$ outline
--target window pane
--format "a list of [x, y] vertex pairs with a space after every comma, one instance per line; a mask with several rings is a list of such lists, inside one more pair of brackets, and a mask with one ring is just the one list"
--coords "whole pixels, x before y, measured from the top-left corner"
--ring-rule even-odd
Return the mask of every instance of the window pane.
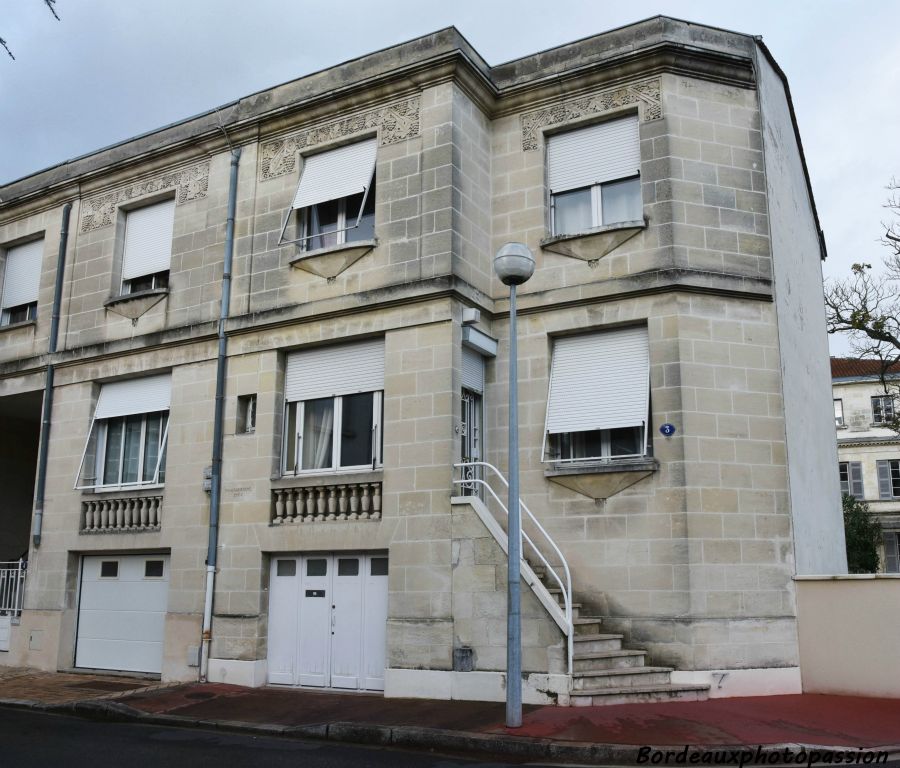
[[[167, 438], [166, 441], [162, 446], [162, 455], [160, 459], [159, 466], [158, 483], [165, 483], [165, 474], [167, 451]], [[165, 434], [168, 420], [168, 413], [163, 413], [161, 416], [161, 430], [163, 434]]]
[[333, 398], [305, 401], [302, 440], [302, 469], [320, 469], [332, 467], [334, 404]]
[[104, 459], [102, 484], [119, 484], [119, 477], [123, 430], [124, 423], [122, 419], [115, 419], [107, 422], [106, 431], [105, 460]]
[[140, 415], [132, 415], [125, 418], [125, 443], [122, 474], [122, 483], [133, 483], [138, 482], [138, 478], [141, 443], [141, 434], [144, 417]]
[[372, 463], [372, 447], [373, 405], [374, 393], [364, 393], [343, 397], [340, 466], [353, 466], [368, 465]]
[[314, 559], [308, 559], [307, 561], [306, 576], [325, 576], [327, 573], [327, 560], [323, 558], [316, 558]]
[[643, 218], [640, 183], [640, 179], [636, 177], [631, 179], [609, 183], [601, 185], [602, 211], [603, 225], [627, 221], [637, 221]]
[[850, 494], [849, 475], [849, 464], [846, 462], [839, 462], [839, 473], [840, 489], [842, 494]]
[[616, 456], [642, 454], [643, 452], [640, 447], [641, 437], [641, 428], [618, 428], [609, 431], [610, 437], [610, 456]]
[[319, 236], [312, 238], [309, 242], [309, 248], [315, 249], [333, 246], [337, 243], [337, 237], [339, 202], [335, 200], [311, 206], [309, 210], [309, 230], [307, 234]]
[[278, 559], [276, 567], [276, 575], [280, 577], [292, 577], [296, 575], [296, 560], [291, 559], [287, 560]]
[[147, 415], [147, 425], [145, 435], [144, 456], [142, 476], [142, 480], [146, 482], [152, 482], [155, 474], [163, 428], [163, 421], [161, 412]]
[[118, 561], [102, 561], [100, 575], [101, 578], [116, 578], [118, 574]]
[[371, 559], [370, 574], [373, 576], [388, 576], [388, 557], [374, 557]]
[[359, 559], [355, 558], [338, 558], [338, 576], [357, 576], [359, 573]]
[[588, 230], [594, 225], [592, 221], [592, 201], [591, 188], [553, 195], [554, 213], [554, 234], [558, 235], [565, 234], [572, 234]]
[[843, 426], [843, 414], [842, 399], [834, 399], [834, 406], [835, 426]]
[[145, 563], [145, 578], [161, 578], [164, 574], [164, 560], [147, 560]]
[[287, 412], [285, 432], [285, 453], [284, 472], [295, 472], [297, 467], [296, 456], [296, 438], [297, 434], [296, 425], [296, 415], [299, 404], [295, 402], [287, 403]]
[[348, 197], [346, 201], [346, 227], [353, 227], [346, 232], [346, 242], [374, 239], [375, 207], [375, 200], [374, 179], [368, 193], [362, 215], [359, 221], [359, 226], [355, 228], [356, 221], [363, 198], [362, 193]]

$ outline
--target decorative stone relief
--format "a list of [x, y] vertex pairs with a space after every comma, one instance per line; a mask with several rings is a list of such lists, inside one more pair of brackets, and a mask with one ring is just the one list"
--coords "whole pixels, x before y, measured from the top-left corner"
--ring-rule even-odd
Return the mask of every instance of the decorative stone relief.
[[84, 233], [114, 224], [117, 207], [125, 202], [143, 197], [164, 190], [175, 188], [177, 205], [192, 200], [204, 198], [208, 190], [210, 163], [206, 161], [194, 166], [178, 170], [85, 200], [82, 207], [81, 232]]
[[523, 114], [521, 118], [523, 136], [522, 141], [523, 151], [536, 150], [542, 145], [541, 130], [546, 127], [568, 123], [592, 115], [599, 115], [617, 108], [636, 104], [643, 105], [639, 115], [644, 122], [662, 118], [660, 86], [659, 77], [649, 80], [630, 84], [583, 97], [566, 101], [544, 108]]
[[374, 129], [378, 130], [381, 145], [388, 145], [419, 135], [420, 101], [417, 95], [401, 101], [332, 121], [318, 124], [298, 132], [263, 143], [260, 151], [259, 180], [266, 180], [293, 172], [297, 165], [299, 151], [304, 148], [337, 140]]

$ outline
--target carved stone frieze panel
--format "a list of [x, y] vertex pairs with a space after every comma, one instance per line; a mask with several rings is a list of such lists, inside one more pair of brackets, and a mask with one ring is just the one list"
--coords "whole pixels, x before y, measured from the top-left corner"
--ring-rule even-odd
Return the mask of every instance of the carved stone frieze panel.
[[122, 188], [87, 199], [82, 203], [81, 232], [84, 233], [114, 224], [117, 208], [123, 203], [165, 190], [176, 188], [176, 199], [177, 205], [192, 200], [204, 198], [208, 190], [210, 164], [208, 160], [196, 165], [144, 180]]
[[642, 121], [651, 121], [662, 117], [660, 82], [659, 78], [652, 79], [601, 91], [597, 93], [562, 102], [540, 109], [525, 113], [521, 117], [523, 151], [537, 150], [542, 144], [541, 132], [543, 128], [575, 121], [588, 116], [599, 115], [617, 108], [633, 105], [641, 105], [639, 112]]
[[338, 140], [377, 128], [381, 145], [388, 145], [419, 135], [420, 101], [417, 95], [406, 99], [339, 119], [317, 124], [292, 134], [265, 142], [261, 145], [259, 168], [259, 180], [265, 180], [291, 173], [296, 169], [299, 151], [307, 147]]

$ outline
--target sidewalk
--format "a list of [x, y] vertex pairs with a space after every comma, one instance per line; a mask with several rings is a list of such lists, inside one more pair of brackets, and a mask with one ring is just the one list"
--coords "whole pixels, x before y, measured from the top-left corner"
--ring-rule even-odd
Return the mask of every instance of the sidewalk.
[[767, 753], [787, 745], [838, 749], [845, 748], [884, 748], [893, 753], [900, 749], [900, 700], [840, 696], [804, 695], [723, 699], [695, 702], [569, 708], [525, 706], [523, 728], [505, 729], [503, 703], [386, 699], [379, 695], [270, 688], [251, 689], [221, 684], [163, 686], [152, 682], [111, 677], [40, 673], [19, 670], [19, 676], [0, 675], [0, 704], [27, 706], [100, 718], [182, 726], [256, 731], [261, 733], [453, 752], [470, 752], [532, 760], [633, 764], [642, 745], [677, 747], [764, 747]]

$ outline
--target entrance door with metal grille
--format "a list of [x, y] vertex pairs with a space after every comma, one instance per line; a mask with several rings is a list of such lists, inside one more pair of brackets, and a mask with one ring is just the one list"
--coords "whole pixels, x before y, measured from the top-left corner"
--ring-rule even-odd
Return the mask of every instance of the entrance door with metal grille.
[[[463, 389], [461, 400], [461, 424], [460, 429], [461, 459], [463, 463], [483, 461], [482, 430], [482, 395], [467, 389]], [[463, 469], [466, 479], [480, 479], [482, 475], [481, 468], [468, 466]], [[476, 483], [461, 486], [464, 495], [481, 495], [480, 486]]]
[[268, 678], [270, 683], [358, 690], [384, 690], [388, 581], [388, 558], [382, 555], [348, 553], [338, 554], [273, 556], [269, 596]]

